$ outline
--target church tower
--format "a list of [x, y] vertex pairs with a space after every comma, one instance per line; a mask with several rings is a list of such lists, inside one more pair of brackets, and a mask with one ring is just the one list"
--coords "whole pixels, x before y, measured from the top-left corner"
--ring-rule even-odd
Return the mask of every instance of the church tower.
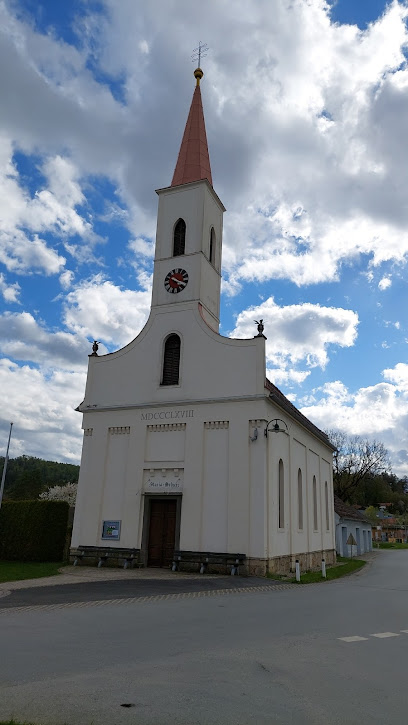
[[201, 96], [200, 82], [204, 72], [198, 67], [194, 73], [196, 85], [171, 185], [157, 191], [159, 201], [152, 299], [152, 310], [159, 308], [173, 312], [181, 306], [185, 308], [192, 304], [199, 305], [203, 316], [209, 326], [218, 333], [219, 325], [222, 237], [222, 228], [224, 207], [213, 188], [211, 170]]

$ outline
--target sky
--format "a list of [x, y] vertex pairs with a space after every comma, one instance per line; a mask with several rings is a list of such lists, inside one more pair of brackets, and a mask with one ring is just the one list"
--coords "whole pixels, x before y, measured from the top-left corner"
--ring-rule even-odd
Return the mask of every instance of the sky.
[[82, 442], [81, 415], [74, 410], [83, 398], [91, 340], [100, 340], [100, 353], [117, 350], [137, 336], [149, 313], [157, 204], [155, 190], [170, 184], [194, 87], [192, 52], [200, 40], [209, 46], [201, 85], [214, 187], [227, 209], [224, 220], [221, 333], [238, 338], [256, 335], [254, 320], [264, 318], [269, 378], [322, 430], [335, 428], [383, 442], [389, 451], [395, 474], [408, 475], [408, 285], [408, 150], [406, 131], [408, 104], [408, 3], [404, 0], [337, 0], [209, 0], [200, 6], [190, 0], [79, 0], [0, 0], [0, 452], [5, 452], [10, 422], [14, 422], [10, 456], [31, 455], [55, 460], [79, 463]]

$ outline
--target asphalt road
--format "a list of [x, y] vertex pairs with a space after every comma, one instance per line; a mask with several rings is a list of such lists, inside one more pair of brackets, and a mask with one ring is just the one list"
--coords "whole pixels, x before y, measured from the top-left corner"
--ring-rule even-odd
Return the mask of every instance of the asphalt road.
[[371, 565], [356, 576], [314, 586], [205, 595], [194, 591], [190, 597], [175, 593], [167, 597], [116, 604], [84, 603], [51, 609], [3, 609], [0, 614], [0, 720], [13, 717], [22, 721], [76, 725], [129, 723], [133, 725], [234, 725], [286, 723], [293, 725], [351, 725], [405, 723], [408, 719], [407, 665], [408, 661], [408, 551], [381, 551]]
[[184, 579], [153, 579], [112, 580], [93, 582], [84, 582], [59, 586], [44, 586], [12, 591], [7, 597], [0, 599], [0, 613], [2, 608], [12, 608], [26, 606], [40, 606], [66, 603], [83, 602], [156, 596], [164, 596], [187, 593], [240, 588], [279, 586], [280, 582], [263, 578], [228, 576], [207, 577], [203, 576], [199, 578]]

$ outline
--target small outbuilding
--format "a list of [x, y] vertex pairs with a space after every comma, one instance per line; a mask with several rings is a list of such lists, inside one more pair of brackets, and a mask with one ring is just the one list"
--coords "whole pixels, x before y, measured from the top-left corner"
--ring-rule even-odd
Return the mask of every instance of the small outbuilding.
[[372, 550], [372, 525], [369, 519], [351, 506], [343, 502], [338, 496], [334, 495], [335, 527], [336, 551], [338, 555], [345, 557], [356, 556], [368, 552]]

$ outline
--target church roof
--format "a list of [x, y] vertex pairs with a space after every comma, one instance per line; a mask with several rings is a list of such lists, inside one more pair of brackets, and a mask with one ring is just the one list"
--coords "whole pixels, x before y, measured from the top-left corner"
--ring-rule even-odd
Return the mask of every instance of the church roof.
[[196, 69], [195, 74], [197, 81], [191, 104], [172, 181], [170, 186], [176, 186], [205, 179], [212, 185], [212, 176], [208, 148], [200, 87], [199, 83], [203, 74], [200, 69]]
[[330, 441], [327, 435], [316, 426], [294, 406], [278, 388], [270, 381], [266, 377], [265, 382], [265, 386], [269, 391], [269, 398], [291, 416], [334, 451], [336, 449]]

